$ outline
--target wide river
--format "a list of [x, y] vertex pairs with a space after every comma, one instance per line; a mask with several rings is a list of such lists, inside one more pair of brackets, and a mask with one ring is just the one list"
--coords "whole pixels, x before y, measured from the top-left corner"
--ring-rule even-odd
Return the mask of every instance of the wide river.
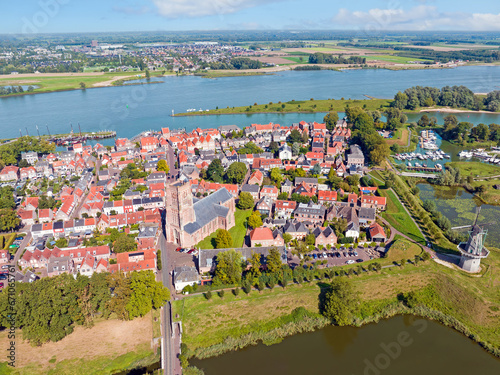
[[[45, 134], [47, 124], [52, 134], [70, 131], [71, 123], [76, 132], [80, 123], [82, 131], [115, 130], [119, 136], [131, 137], [145, 130], [155, 129], [166, 126], [191, 130], [198, 127], [204, 128], [232, 124], [243, 126], [253, 123], [265, 123], [272, 122], [287, 125], [301, 120], [310, 121], [321, 121], [325, 114], [271, 114], [171, 117], [172, 111], [179, 113], [191, 108], [200, 109], [210, 109], [280, 101], [338, 98], [364, 99], [366, 95], [381, 98], [392, 98], [397, 91], [416, 85], [440, 87], [448, 85], [465, 85], [475, 92], [486, 92], [500, 88], [500, 67], [475, 66], [445, 69], [392, 71], [388, 70], [312, 71], [285, 71], [270, 75], [209, 79], [192, 76], [169, 76], [155, 80], [162, 82], [146, 85], [133, 85], [11, 97], [0, 99], [0, 138], [18, 137], [20, 129], [25, 135], [26, 127], [30, 135], [36, 135], [37, 124], [41, 134]], [[495, 122], [500, 123], [500, 116], [489, 114], [466, 114], [459, 117], [465, 121], [490, 123]], [[411, 116], [411, 122], [420, 116]], [[437, 114], [438, 120], [442, 119], [442, 114]]]
[[480, 346], [454, 330], [434, 322], [409, 316], [399, 316], [394, 318], [367, 325], [360, 328], [328, 326], [318, 331], [296, 335], [285, 339], [279, 344], [268, 347], [261, 344], [208, 359], [189, 361], [194, 365], [204, 370], [206, 375], [252, 375], [256, 374], [265, 375], [285, 374], [289, 375], [320, 374], [343, 375], [404, 375], [440, 374], [467, 375], [471, 374], [492, 375], [500, 375], [500, 361], [483, 350]]

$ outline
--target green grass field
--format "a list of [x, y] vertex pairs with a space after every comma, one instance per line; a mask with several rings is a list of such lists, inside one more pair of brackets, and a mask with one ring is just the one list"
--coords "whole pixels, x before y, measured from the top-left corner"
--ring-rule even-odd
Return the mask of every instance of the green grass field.
[[498, 166], [480, 162], [464, 161], [454, 162], [446, 163], [446, 166], [457, 168], [459, 168], [461, 175], [465, 177], [469, 176], [473, 176], [475, 178], [481, 178], [495, 176], [500, 175], [500, 167]]
[[427, 243], [416, 225], [401, 203], [400, 203], [395, 194], [391, 190], [385, 189], [379, 189], [381, 196], [385, 196], [387, 199], [387, 207], [386, 211], [382, 213], [383, 218], [385, 219], [394, 227], [399, 231], [407, 236], [420, 243], [424, 244]]
[[368, 55], [366, 56], [362, 56], [368, 60], [366, 61], [375, 60], [389, 62], [405, 64], [407, 64], [411, 61], [417, 61], [421, 62], [430, 61], [430, 60], [415, 58], [391, 55]]
[[[42, 93], [58, 91], [71, 90], [80, 89], [80, 84], [81, 82], [85, 83], [86, 88], [90, 88], [95, 84], [115, 80], [119, 80], [121, 76], [126, 80], [145, 78], [144, 72], [112, 72], [114, 73], [95, 74], [68, 76], [47, 76], [43, 75], [24, 78], [18, 78], [12, 75], [6, 76], [0, 76], [0, 85], [11, 86], [25, 85], [28, 86], [30, 85], [37, 86], [32, 93]], [[151, 72], [151, 77], [160, 76], [162, 72]]]
[[[300, 57], [292, 56], [285, 56], [287, 57], [283, 57], [283, 58], [291, 61], [295, 63], [306, 64], [308, 64], [308, 58], [307, 56], [298, 56]], [[302, 60], [300, 60], [301, 58], [302, 57]]]
[[[233, 240], [233, 247], [242, 247], [244, 242], [244, 238], [246, 233], [246, 222], [252, 211], [251, 209], [247, 210], [242, 210], [236, 209], [235, 216], [235, 226], [229, 230]], [[196, 245], [197, 248], [206, 249], [214, 249], [214, 242], [211, 240], [214, 240], [216, 236], [216, 231]]]
[[364, 107], [369, 110], [379, 110], [389, 106], [392, 100], [382, 99], [348, 100], [334, 99], [331, 100], [300, 100], [281, 103], [274, 103], [260, 104], [247, 106], [213, 109], [203, 112], [193, 112], [176, 114], [176, 116], [210, 115], [223, 114], [238, 114], [261, 113], [285, 113], [289, 112], [302, 113], [327, 112], [331, 111], [344, 112], [346, 105]]

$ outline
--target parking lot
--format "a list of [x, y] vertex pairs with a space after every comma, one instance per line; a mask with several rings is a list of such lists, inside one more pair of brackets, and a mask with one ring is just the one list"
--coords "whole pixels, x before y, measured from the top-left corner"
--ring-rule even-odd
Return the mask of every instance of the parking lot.
[[[306, 254], [313, 259], [305, 263], [312, 264], [318, 261], [327, 260], [327, 267], [342, 266], [347, 264], [360, 263], [370, 260], [380, 258], [382, 254], [373, 247], [362, 248], [343, 247], [339, 249], [323, 250], [316, 250], [310, 253]], [[295, 267], [300, 264], [300, 258], [293, 255], [288, 258], [288, 262], [291, 267]]]

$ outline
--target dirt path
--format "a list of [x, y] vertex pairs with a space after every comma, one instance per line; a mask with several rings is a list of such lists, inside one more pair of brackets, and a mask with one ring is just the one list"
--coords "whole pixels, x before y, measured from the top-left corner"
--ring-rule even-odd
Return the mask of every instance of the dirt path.
[[[119, 80], [128, 79], [135, 76], [132, 75], [130, 76], [117, 76], [107, 81], [99, 82], [92, 85], [92, 87], [107, 87], [112, 86], [114, 82]], [[137, 77], [138, 79], [140, 78], [138, 77]]]

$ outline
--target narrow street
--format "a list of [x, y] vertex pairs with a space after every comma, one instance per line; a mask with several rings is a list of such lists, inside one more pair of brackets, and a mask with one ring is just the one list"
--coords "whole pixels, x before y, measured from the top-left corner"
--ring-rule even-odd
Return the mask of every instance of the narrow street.
[[[169, 301], [163, 306], [162, 313], [162, 339], [163, 343], [162, 350], [162, 365], [165, 375], [182, 375], [182, 370], [177, 356], [179, 348], [174, 346], [175, 338], [172, 329], [173, 327], [171, 302]], [[175, 291], [171, 272], [173, 269], [173, 265], [169, 258], [169, 251], [164, 232], [161, 233], [159, 241], [159, 248], [161, 251], [161, 260], [162, 264], [161, 279], [163, 285], [171, 290], [171, 299], [174, 299]]]

